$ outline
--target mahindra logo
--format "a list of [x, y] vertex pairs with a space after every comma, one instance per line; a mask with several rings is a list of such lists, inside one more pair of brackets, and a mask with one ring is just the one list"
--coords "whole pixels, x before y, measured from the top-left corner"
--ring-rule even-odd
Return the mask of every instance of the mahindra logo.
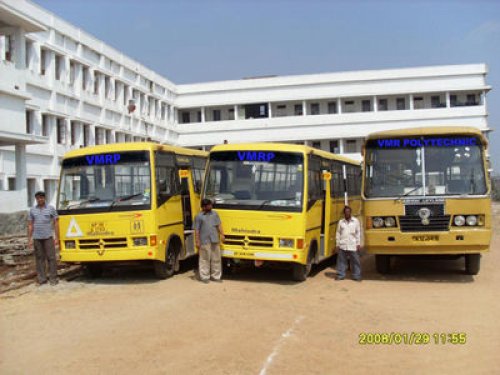
[[431, 215], [431, 210], [425, 206], [417, 211], [418, 216], [421, 218], [421, 223], [424, 225], [428, 225], [430, 222], [429, 218]]

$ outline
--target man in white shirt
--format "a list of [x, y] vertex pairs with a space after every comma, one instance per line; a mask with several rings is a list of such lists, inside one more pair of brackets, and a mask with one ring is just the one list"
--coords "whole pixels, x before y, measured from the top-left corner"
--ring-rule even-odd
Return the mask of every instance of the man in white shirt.
[[337, 272], [336, 280], [344, 280], [348, 261], [351, 260], [352, 280], [361, 281], [361, 269], [359, 253], [361, 236], [360, 229], [360, 223], [356, 218], [351, 216], [351, 208], [348, 206], [344, 206], [344, 218], [339, 221], [336, 233], [336, 240], [337, 264], [336, 268]]

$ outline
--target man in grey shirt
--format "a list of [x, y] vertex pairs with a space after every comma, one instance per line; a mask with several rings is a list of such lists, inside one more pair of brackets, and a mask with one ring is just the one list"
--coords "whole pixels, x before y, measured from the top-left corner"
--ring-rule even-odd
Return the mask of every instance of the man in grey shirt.
[[196, 247], [199, 249], [199, 272], [200, 282], [208, 283], [211, 278], [214, 281], [221, 282], [222, 271], [222, 267], [220, 247], [220, 240], [224, 241], [224, 236], [220, 218], [216, 211], [212, 211], [212, 202], [208, 199], [203, 199], [201, 203], [202, 212], [197, 215], [194, 222]]
[[45, 192], [39, 191], [35, 194], [36, 206], [30, 209], [28, 220], [28, 247], [31, 248], [34, 244], [35, 259], [39, 285], [47, 283], [46, 268], [48, 262], [49, 274], [49, 280], [51, 285], [55, 285], [58, 283], [57, 276], [57, 264], [56, 259], [55, 246], [58, 242], [59, 235], [58, 220], [58, 214], [54, 207], [46, 204], [45, 197]]

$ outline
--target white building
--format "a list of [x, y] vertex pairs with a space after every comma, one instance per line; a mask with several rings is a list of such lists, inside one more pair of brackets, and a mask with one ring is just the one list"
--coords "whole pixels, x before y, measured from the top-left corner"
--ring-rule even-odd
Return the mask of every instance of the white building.
[[483, 64], [443, 66], [275, 77], [267, 77], [184, 85], [177, 85], [37, 5], [25, 0], [0, 0], [0, 147], [0, 213], [26, 209], [32, 203], [34, 191], [41, 189], [47, 191], [50, 201], [54, 204], [61, 157], [68, 150], [89, 145], [150, 139], [156, 141], [184, 146], [206, 148], [222, 142], [274, 141], [306, 143], [315, 147], [360, 158], [361, 139], [371, 131], [429, 125], [464, 125], [477, 127], [485, 132], [489, 130], [487, 122], [486, 93], [491, 89], [486, 83], [487, 66]]

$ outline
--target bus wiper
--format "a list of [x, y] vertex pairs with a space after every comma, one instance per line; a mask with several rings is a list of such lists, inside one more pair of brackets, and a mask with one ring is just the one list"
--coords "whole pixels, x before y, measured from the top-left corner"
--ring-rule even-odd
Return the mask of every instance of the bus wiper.
[[261, 205], [257, 208], [260, 209], [271, 202], [276, 201], [284, 200], [287, 201], [292, 200], [296, 200], [296, 197], [290, 197], [286, 198], [278, 198], [265, 200], [260, 204]]
[[109, 210], [111, 210], [111, 209], [116, 203], [126, 201], [134, 198], [138, 196], [143, 195], [143, 193], [135, 193], [137, 194], [132, 194], [127, 196], [115, 198], [112, 202], [109, 207]]
[[421, 188], [422, 188], [422, 186], [418, 186], [413, 189], [402, 195], [400, 195], [395, 199], [398, 200], [409, 195], [415, 191]]
[[100, 201], [100, 198], [96, 197], [93, 197], [82, 201], [68, 206], [66, 209], [70, 209], [74, 207], [80, 207], [84, 204], [91, 203], [98, 201]]

